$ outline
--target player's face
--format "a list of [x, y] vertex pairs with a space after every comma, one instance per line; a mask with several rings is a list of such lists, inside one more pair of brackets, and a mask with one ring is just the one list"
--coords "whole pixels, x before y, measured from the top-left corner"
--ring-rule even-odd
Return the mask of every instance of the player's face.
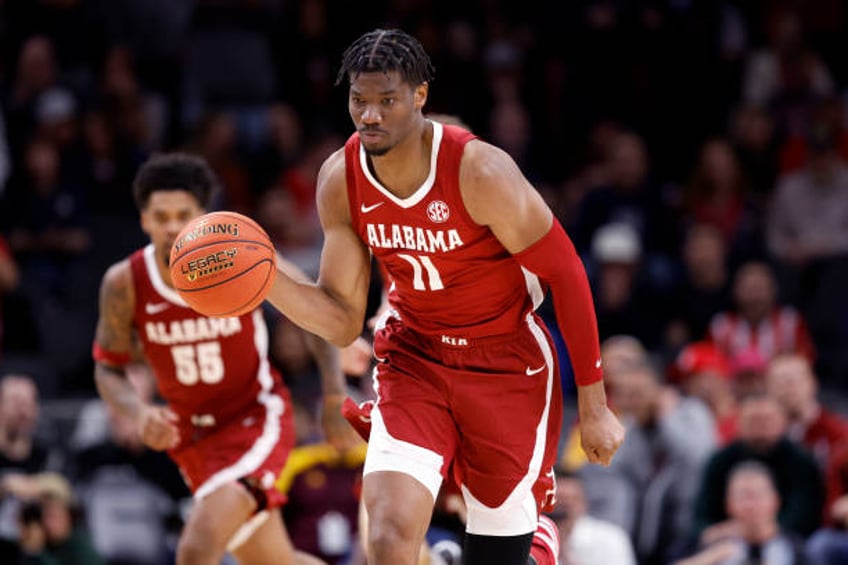
[[404, 81], [400, 73], [395, 71], [385, 73], [379, 72], [360, 73], [352, 76], [349, 91], [349, 113], [360, 135], [362, 146], [369, 155], [376, 156], [385, 155], [412, 131], [416, 123], [421, 117], [421, 110], [427, 98], [427, 82], [416, 87]]
[[151, 194], [146, 208], [141, 212], [141, 225], [143, 230], [149, 237], [155, 248], [157, 256], [162, 260], [165, 265], [169, 264], [171, 248], [178, 234], [189, 221], [205, 212], [195, 197], [190, 192], [179, 190], [169, 190], [165, 191], [156, 191]]

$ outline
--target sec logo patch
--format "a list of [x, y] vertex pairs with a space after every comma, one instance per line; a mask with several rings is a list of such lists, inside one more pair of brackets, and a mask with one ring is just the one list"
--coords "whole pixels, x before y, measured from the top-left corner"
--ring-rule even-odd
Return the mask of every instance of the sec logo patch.
[[450, 215], [449, 207], [445, 202], [438, 200], [429, 203], [427, 207], [427, 214], [430, 220], [435, 223], [443, 223], [447, 221]]

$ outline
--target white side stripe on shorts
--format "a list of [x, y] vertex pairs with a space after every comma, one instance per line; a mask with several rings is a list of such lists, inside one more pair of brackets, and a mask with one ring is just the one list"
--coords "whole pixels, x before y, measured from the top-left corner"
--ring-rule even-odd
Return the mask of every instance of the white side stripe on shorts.
[[520, 535], [535, 531], [537, 527], [537, 506], [532, 489], [540, 473], [546, 447], [550, 407], [554, 378], [554, 355], [543, 329], [539, 327], [532, 312], [527, 315], [526, 322], [529, 329], [537, 341], [545, 360], [547, 368], [546, 400], [545, 406], [536, 429], [534, 449], [528, 467], [527, 473], [503, 503], [498, 508], [491, 508], [476, 499], [463, 484], [462, 491], [468, 506], [467, 525], [467, 532], [479, 535], [511, 536]]

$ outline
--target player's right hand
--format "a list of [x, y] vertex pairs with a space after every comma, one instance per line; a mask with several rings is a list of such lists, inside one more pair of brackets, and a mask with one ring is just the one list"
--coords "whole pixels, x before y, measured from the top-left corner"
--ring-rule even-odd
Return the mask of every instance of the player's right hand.
[[340, 350], [340, 356], [341, 368], [345, 374], [355, 377], [360, 377], [364, 376], [370, 366], [372, 358], [372, 348], [370, 343], [360, 336], [351, 344], [345, 347]]
[[174, 448], [180, 443], [179, 430], [177, 426], [178, 416], [168, 408], [163, 406], [153, 406], [149, 405], [142, 408], [139, 420], [139, 433], [144, 444], [153, 450], [160, 451]]

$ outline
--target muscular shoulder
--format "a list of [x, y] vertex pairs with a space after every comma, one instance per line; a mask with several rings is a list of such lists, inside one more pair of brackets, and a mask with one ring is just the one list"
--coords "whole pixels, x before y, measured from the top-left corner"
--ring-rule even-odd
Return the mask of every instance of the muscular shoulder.
[[317, 186], [317, 203], [322, 224], [334, 218], [349, 218], [349, 212], [347, 204], [347, 185], [346, 174], [345, 151], [342, 147], [329, 156], [323, 163], [318, 175]]
[[465, 191], [466, 187], [472, 190], [480, 186], [487, 186], [498, 182], [503, 174], [517, 168], [512, 159], [505, 151], [489, 143], [478, 139], [474, 139], [468, 142], [465, 146], [461, 162], [460, 175], [460, 181]]
[[493, 216], [500, 217], [504, 210], [513, 210], [517, 207], [524, 206], [527, 195], [535, 192], [514, 161], [506, 152], [495, 146], [480, 140], [473, 140], [467, 143], [460, 166], [460, 188], [464, 204], [473, 219], [483, 225], [490, 225], [494, 220]]
[[113, 264], [108, 268], [103, 277], [101, 287], [115, 291], [132, 291], [133, 282], [130, 263], [130, 259], [125, 259]]
[[102, 279], [100, 291], [100, 301], [101, 311], [118, 309], [131, 311], [135, 303], [135, 293], [133, 284], [131, 268], [129, 259], [125, 259], [114, 264], [107, 270]]
[[130, 263], [128, 258], [111, 266], [104, 275], [101, 284], [99, 302], [99, 318], [96, 333], [96, 339], [101, 346], [108, 350], [118, 352], [130, 350], [132, 345], [132, 322], [135, 305], [135, 294]]
[[342, 147], [332, 153], [323, 163], [319, 171], [318, 180], [319, 184], [338, 183], [345, 183], [346, 174], [345, 165], [345, 149]]

